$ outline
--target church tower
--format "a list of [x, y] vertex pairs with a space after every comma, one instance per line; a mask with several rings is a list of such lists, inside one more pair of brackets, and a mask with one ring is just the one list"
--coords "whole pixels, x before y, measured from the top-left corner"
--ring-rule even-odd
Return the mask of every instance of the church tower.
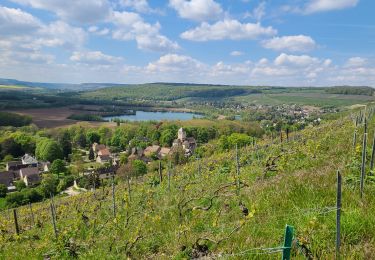
[[178, 131], [178, 138], [182, 143], [186, 138], [186, 133], [183, 128], [180, 128]]

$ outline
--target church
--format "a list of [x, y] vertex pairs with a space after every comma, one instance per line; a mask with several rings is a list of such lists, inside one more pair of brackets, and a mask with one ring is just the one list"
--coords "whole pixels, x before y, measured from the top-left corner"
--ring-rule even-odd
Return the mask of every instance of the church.
[[174, 140], [172, 147], [173, 148], [177, 147], [181, 147], [183, 148], [185, 152], [185, 156], [191, 156], [194, 152], [196, 148], [197, 144], [195, 138], [193, 137], [187, 137], [185, 130], [182, 128], [181, 127], [178, 131], [178, 138]]

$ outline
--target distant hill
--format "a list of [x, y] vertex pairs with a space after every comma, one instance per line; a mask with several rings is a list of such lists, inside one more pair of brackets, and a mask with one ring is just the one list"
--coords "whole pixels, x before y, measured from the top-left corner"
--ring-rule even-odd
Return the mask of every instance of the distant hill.
[[365, 86], [334, 86], [336, 87], [331, 87], [326, 89], [326, 92], [331, 94], [335, 94], [354, 95], [362, 95], [373, 96], [375, 91], [375, 89], [371, 87]]
[[0, 78], [0, 85], [4, 85], [21, 86], [31, 88], [39, 88], [55, 90], [76, 91], [95, 90], [95, 89], [111, 87], [120, 86], [125, 86], [126, 84], [103, 83], [83, 83], [79, 84], [59, 83], [51, 83], [35, 82], [21, 81], [13, 79], [6, 79]]

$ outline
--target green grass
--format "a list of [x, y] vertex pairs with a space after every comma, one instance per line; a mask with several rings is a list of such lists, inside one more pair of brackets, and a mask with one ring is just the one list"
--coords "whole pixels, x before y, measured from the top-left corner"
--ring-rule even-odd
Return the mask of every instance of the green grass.
[[270, 105], [291, 104], [308, 105], [320, 107], [325, 106], [336, 106], [334, 107], [350, 106], [356, 104], [361, 104], [369, 102], [374, 101], [374, 97], [369, 96], [357, 95], [353, 95], [327, 94], [321, 91], [309, 92], [305, 91], [303, 92], [296, 92], [264, 94], [258, 94], [235, 97], [234, 100], [240, 102], [247, 103], [251, 103], [263, 105]]
[[0, 210], [2, 210], [6, 208], [6, 199], [4, 198], [0, 198]]
[[26, 89], [30, 88], [25, 86], [9, 85], [0, 85], [0, 89], [9, 89], [13, 90], [22, 89]]
[[[238, 196], [236, 189], [236, 168], [234, 151], [223, 152], [218, 149], [215, 142], [208, 144], [213, 154], [202, 159], [199, 175], [197, 162], [193, 160], [186, 165], [176, 167], [173, 171], [169, 190], [166, 171], [161, 185], [151, 186], [158, 178], [157, 172], [152, 172], [131, 182], [131, 200], [125, 183], [121, 179], [116, 189], [117, 216], [113, 218], [111, 187], [106, 188], [104, 194], [98, 189], [95, 196], [90, 192], [74, 197], [56, 199], [58, 237], [54, 238], [48, 202], [33, 205], [38, 226], [31, 227], [28, 207], [18, 208], [22, 232], [20, 236], [13, 235], [13, 223], [7, 220], [5, 211], [0, 218], [0, 226], [3, 233], [0, 237], [0, 258], [36, 258], [69, 259], [73, 257], [84, 259], [120, 259], [128, 257], [135, 259], [186, 259], [203, 253], [213, 258], [248, 259], [279, 259], [281, 254], [263, 255], [240, 253], [253, 248], [278, 247], [282, 245], [285, 224], [294, 225], [296, 238], [308, 248], [317, 259], [334, 259], [335, 219], [336, 182], [336, 170], [340, 169], [343, 175], [342, 252], [343, 259], [370, 259], [375, 253], [375, 219], [372, 213], [375, 212], [375, 184], [366, 183], [364, 199], [360, 199], [357, 186], [351, 180], [359, 176], [358, 162], [361, 156], [359, 137], [357, 149], [353, 149], [351, 140], [354, 129], [352, 119], [340, 118], [320, 126], [304, 130], [300, 133], [301, 139], [287, 143], [264, 146], [269, 140], [259, 141], [260, 149], [256, 150], [250, 147], [240, 149], [241, 177], [241, 190]], [[267, 163], [272, 157], [278, 157], [276, 171], [263, 173]], [[239, 205], [240, 200], [251, 213], [245, 217]], [[292, 251], [294, 259], [305, 259], [294, 247]], [[373, 118], [369, 123], [369, 129], [375, 127]], [[362, 136], [362, 127], [358, 136]]]

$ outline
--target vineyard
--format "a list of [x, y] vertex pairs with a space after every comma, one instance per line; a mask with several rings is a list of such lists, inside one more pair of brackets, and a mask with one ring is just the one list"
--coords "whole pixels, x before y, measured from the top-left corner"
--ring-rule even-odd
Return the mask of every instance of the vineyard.
[[[356, 113], [312, 127], [274, 140], [265, 139], [246, 147], [239, 147], [226, 152], [217, 152], [207, 158], [201, 158], [182, 166], [172, 167], [163, 164], [160, 171], [150, 172], [141, 178], [116, 179], [111, 187], [99, 188], [77, 196], [60, 198], [0, 212], [0, 259], [69, 259], [73, 258], [120, 259], [185, 259], [206, 257], [210, 259], [280, 259], [283, 247], [285, 225], [294, 226], [294, 237], [291, 253], [293, 259], [334, 259], [336, 255], [336, 212], [341, 210], [341, 241], [340, 254], [343, 259], [369, 259], [375, 255], [375, 180], [371, 166], [375, 121], [372, 111], [359, 119]], [[337, 170], [342, 173], [342, 206], [338, 208], [336, 204]], [[364, 174], [363, 197], [360, 192], [361, 167]], [[363, 149], [364, 136], [367, 136], [366, 154]]]

